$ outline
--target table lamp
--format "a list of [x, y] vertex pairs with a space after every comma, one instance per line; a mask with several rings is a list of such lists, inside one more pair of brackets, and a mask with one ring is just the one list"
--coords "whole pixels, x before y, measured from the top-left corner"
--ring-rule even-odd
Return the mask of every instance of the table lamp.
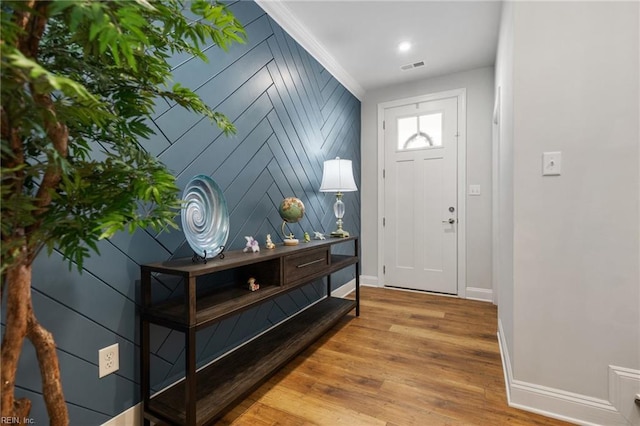
[[352, 192], [357, 190], [353, 175], [352, 166], [352, 161], [343, 159], [337, 158], [324, 161], [323, 174], [320, 192], [336, 192], [336, 201], [334, 205], [334, 213], [337, 219], [337, 230], [329, 234], [333, 237], [338, 237], [342, 238], [349, 237], [349, 233], [342, 228], [343, 223], [342, 219], [345, 212], [345, 206], [341, 199], [344, 192]]

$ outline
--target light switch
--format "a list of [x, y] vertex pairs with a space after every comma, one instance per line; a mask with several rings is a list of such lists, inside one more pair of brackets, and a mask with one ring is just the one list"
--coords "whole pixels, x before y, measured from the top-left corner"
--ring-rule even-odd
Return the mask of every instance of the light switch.
[[561, 171], [562, 157], [561, 152], [543, 152], [542, 176], [556, 176], [561, 175]]
[[469, 190], [468, 194], [471, 196], [477, 196], [481, 194], [481, 186], [476, 184], [472, 185], [469, 185]]

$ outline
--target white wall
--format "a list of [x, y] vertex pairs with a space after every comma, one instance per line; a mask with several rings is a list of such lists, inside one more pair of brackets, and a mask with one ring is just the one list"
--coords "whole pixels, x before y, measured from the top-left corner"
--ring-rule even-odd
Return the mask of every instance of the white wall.
[[377, 280], [378, 256], [378, 226], [381, 219], [378, 210], [378, 162], [377, 131], [378, 125], [377, 108], [380, 103], [466, 87], [467, 105], [467, 184], [481, 184], [482, 196], [467, 196], [466, 202], [467, 216], [466, 232], [467, 246], [467, 286], [482, 289], [491, 289], [492, 277], [491, 233], [491, 195], [492, 191], [491, 164], [491, 147], [492, 141], [491, 118], [493, 103], [494, 67], [486, 67], [465, 72], [383, 88], [367, 92], [362, 102], [361, 111], [362, 120], [361, 135], [362, 174], [361, 178], [362, 224], [362, 274], [366, 283], [367, 278]]
[[[516, 404], [587, 422], [612, 424], [589, 416], [612, 415], [617, 410], [619, 425], [640, 422], [637, 408], [633, 408], [633, 389], [640, 393], [640, 380], [626, 390], [620, 401], [632, 404], [628, 413], [611, 403], [609, 365], [640, 372], [640, 262], [639, 67], [639, 4], [635, 2], [515, 2], [505, 9], [507, 22], [512, 9], [512, 34], [501, 32], [501, 46], [512, 44], [512, 64], [508, 54], [499, 57], [497, 83], [509, 87], [508, 70], [512, 69], [512, 106], [505, 102], [502, 108], [512, 110], [504, 116], [500, 147], [512, 150], [513, 168], [500, 177], [500, 199], [513, 196], [512, 224], [503, 216], [499, 229], [513, 227], [513, 269], [506, 261], [499, 266], [500, 305], [499, 314], [503, 329], [512, 326], [512, 336], [505, 334]], [[562, 151], [562, 176], [541, 177], [541, 159], [543, 151]], [[512, 125], [512, 140], [504, 135]], [[509, 202], [503, 202], [507, 216]], [[517, 391], [528, 386], [529, 393]], [[509, 290], [510, 275], [514, 280]]]

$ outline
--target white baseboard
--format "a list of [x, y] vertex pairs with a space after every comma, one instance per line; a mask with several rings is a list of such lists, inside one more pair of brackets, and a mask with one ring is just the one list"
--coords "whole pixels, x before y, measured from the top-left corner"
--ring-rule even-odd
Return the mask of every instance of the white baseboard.
[[[597, 426], [601, 425], [614, 426], [624, 426], [635, 425], [639, 423], [629, 423], [612, 402], [601, 399], [526, 382], [514, 379], [507, 345], [504, 341], [502, 323], [498, 320], [498, 340], [503, 363], [503, 368], [505, 376], [506, 392], [509, 406], [531, 412], [585, 426]], [[616, 385], [618, 389], [626, 389], [633, 377], [640, 378], [640, 373], [630, 374], [628, 369], [615, 368], [613, 373], [610, 366], [610, 375], [622, 378], [625, 382], [620, 382]], [[629, 394], [629, 402], [634, 405], [632, 398], [633, 394]]]
[[361, 275], [360, 278], [361, 285], [375, 287], [381, 287], [377, 276], [371, 276]]
[[[463, 298], [481, 301], [493, 303], [493, 290], [489, 289], [470, 287], [465, 288], [466, 293]], [[361, 275], [360, 279], [361, 285], [365, 286], [378, 287], [383, 287], [380, 283], [378, 277], [374, 276]]]
[[493, 303], [493, 290], [491, 289], [480, 288], [470, 287], [466, 287], [466, 299], [476, 300], [481, 301]]
[[138, 403], [138, 404], [123, 412], [117, 416], [102, 424], [102, 426], [126, 426], [137, 425], [141, 424], [142, 418], [142, 403]]
[[355, 279], [354, 279], [337, 288], [332, 290], [331, 295], [333, 297], [343, 298], [352, 292], [355, 291]]

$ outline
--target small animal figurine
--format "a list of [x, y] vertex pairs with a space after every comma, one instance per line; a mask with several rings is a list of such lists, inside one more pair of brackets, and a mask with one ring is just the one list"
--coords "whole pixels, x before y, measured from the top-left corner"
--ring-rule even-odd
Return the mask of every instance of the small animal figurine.
[[320, 232], [314, 231], [314, 238], [318, 240], [324, 240], [326, 239], [324, 235]]
[[243, 250], [245, 253], [249, 251], [255, 253], [260, 251], [259, 245], [257, 241], [251, 236], [244, 236], [247, 241], [245, 248]]
[[304, 242], [310, 242], [311, 240], [310, 236], [308, 232], [304, 232]]
[[266, 237], [266, 241], [265, 245], [267, 249], [273, 249], [275, 248], [275, 244], [273, 243], [271, 239], [271, 235], [269, 234], [268, 233]]
[[261, 286], [257, 283], [255, 278], [254, 277], [250, 277], [247, 282], [249, 290], [251, 291], [255, 291], [259, 289], [260, 287]]

